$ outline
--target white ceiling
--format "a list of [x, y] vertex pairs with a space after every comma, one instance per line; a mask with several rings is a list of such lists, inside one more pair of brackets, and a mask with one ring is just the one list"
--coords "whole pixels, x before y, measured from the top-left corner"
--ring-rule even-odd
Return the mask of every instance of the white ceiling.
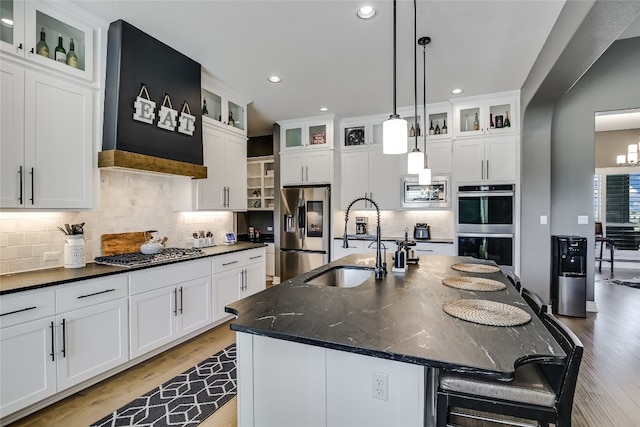
[[[122, 19], [202, 64], [208, 73], [225, 83], [250, 100], [248, 129], [250, 136], [271, 134], [273, 123], [279, 120], [320, 115], [319, 107], [328, 107], [328, 113], [343, 117], [392, 113], [392, 1], [342, 0], [267, 0], [255, 1], [233, 0], [166, 1], [154, 0], [72, 0], [71, 2], [108, 22]], [[454, 98], [449, 91], [457, 86], [465, 90], [461, 97], [520, 89], [564, 4], [564, 0], [518, 0], [482, 1], [418, 0], [418, 38], [427, 35], [433, 39], [427, 50], [427, 103], [439, 102]], [[418, 48], [418, 103], [422, 105], [422, 49], [413, 39], [413, 0], [398, 0], [398, 96], [397, 107], [414, 105], [413, 47]], [[356, 17], [356, 9], [366, 2], [378, 8], [378, 15], [364, 22]], [[283, 83], [271, 84], [266, 78], [275, 73], [283, 79]]]

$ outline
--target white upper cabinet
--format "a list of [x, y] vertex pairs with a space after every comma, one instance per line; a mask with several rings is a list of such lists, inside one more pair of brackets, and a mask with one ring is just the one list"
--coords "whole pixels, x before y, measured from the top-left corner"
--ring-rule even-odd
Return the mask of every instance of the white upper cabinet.
[[473, 137], [517, 133], [519, 128], [518, 124], [519, 114], [518, 107], [519, 101], [519, 92], [507, 92], [485, 96], [473, 97], [456, 100], [454, 104], [454, 137], [465, 137], [469, 136]]
[[454, 142], [454, 161], [455, 165], [454, 174], [456, 181], [460, 183], [505, 182], [512, 183], [517, 181], [517, 135], [504, 135], [499, 137], [467, 139]]
[[424, 133], [426, 134], [427, 141], [451, 139], [453, 136], [453, 130], [450, 126], [452, 125], [451, 114], [452, 109], [450, 103], [446, 102], [447, 103], [427, 104], [427, 122], [426, 124], [427, 128]]
[[93, 120], [93, 91], [83, 86], [37, 72], [24, 69], [3, 61], [0, 65], [0, 77], [2, 92], [2, 100], [0, 106], [1, 139], [0, 144], [1, 179], [0, 190], [0, 206], [6, 208], [91, 208], [93, 200], [92, 192]]
[[302, 119], [286, 120], [278, 122], [281, 127], [281, 153], [311, 149], [324, 149], [333, 148], [333, 139], [334, 127], [333, 123], [334, 115], [327, 115]]
[[224, 128], [225, 129], [243, 135], [247, 135], [247, 113], [246, 108], [248, 101], [244, 100], [242, 96], [234, 93], [234, 91], [215, 79], [203, 73], [202, 78], [202, 98], [200, 107], [202, 112], [203, 122]]
[[[1, 4], [1, 15], [3, 22], [0, 34], [0, 47], [3, 51], [50, 69], [89, 81], [94, 81], [94, 29], [81, 20], [62, 10], [48, 2], [16, 0], [3, 0]], [[55, 52], [60, 42], [65, 54]], [[13, 24], [7, 25], [5, 19], [12, 20]], [[76, 55], [71, 55], [71, 50]]]

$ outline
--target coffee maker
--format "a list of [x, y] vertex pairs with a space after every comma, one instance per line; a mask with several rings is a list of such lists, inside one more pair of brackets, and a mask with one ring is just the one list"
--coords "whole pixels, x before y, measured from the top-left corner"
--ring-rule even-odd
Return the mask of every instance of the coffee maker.
[[367, 217], [356, 217], [356, 235], [366, 235], [367, 233]]

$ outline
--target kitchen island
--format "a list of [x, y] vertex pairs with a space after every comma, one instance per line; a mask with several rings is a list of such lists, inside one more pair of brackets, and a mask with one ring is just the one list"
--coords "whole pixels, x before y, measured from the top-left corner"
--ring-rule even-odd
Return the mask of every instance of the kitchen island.
[[[566, 355], [501, 272], [487, 274], [465, 273], [453, 270], [450, 265], [462, 262], [483, 263], [473, 258], [445, 256], [422, 256], [418, 265], [410, 265], [406, 273], [388, 273], [385, 279], [377, 281], [371, 277], [357, 287], [343, 288], [305, 283], [331, 268], [343, 266], [374, 267], [374, 255], [361, 254], [348, 256], [228, 306], [226, 310], [239, 317], [230, 325], [237, 333], [238, 351], [239, 425], [267, 424], [290, 425], [430, 425], [433, 420], [433, 390], [438, 370], [473, 373], [500, 380], [511, 380], [517, 366], [528, 361], [560, 362]], [[480, 325], [455, 318], [444, 312], [443, 302], [457, 299], [487, 299], [519, 307], [531, 314], [531, 321], [521, 326], [505, 327]], [[506, 283], [506, 289], [495, 292], [466, 291], [443, 286], [442, 278], [459, 276], [480, 276]]]

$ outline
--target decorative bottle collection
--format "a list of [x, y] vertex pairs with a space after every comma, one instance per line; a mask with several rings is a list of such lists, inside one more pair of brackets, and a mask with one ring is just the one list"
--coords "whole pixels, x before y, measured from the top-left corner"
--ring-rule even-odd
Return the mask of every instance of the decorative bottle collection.
[[65, 64], [74, 68], [78, 68], [80, 63], [78, 56], [75, 50], [75, 43], [73, 38], [69, 38], [69, 50], [68, 53], [64, 46], [64, 39], [62, 34], [58, 34], [58, 43], [53, 53], [53, 57], [50, 56], [50, 52], [48, 44], [46, 42], [46, 37], [45, 28], [41, 26], [40, 34], [40, 38], [36, 46], [35, 51], [37, 54]]
[[74, 42], [72, 37], [70, 40], [70, 46], [69, 51], [67, 55], [66, 61], [67, 65], [72, 66], [70, 67], [78, 68], [78, 58], [75, 52], [75, 47]]
[[42, 27], [40, 33], [40, 39], [36, 46], [36, 52], [37, 54], [42, 56], [49, 57], [49, 48], [46, 42], [45, 38], [45, 34], [44, 27]]
[[436, 121], [435, 133], [436, 135], [440, 135], [441, 134], [441, 130], [439, 125], [439, 121]]
[[55, 47], [54, 59], [59, 62], [65, 63], [66, 65], [67, 56], [66, 51], [63, 46], [62, 36], [60, 33], [58, 36], [58, 44], [56, 48]]

